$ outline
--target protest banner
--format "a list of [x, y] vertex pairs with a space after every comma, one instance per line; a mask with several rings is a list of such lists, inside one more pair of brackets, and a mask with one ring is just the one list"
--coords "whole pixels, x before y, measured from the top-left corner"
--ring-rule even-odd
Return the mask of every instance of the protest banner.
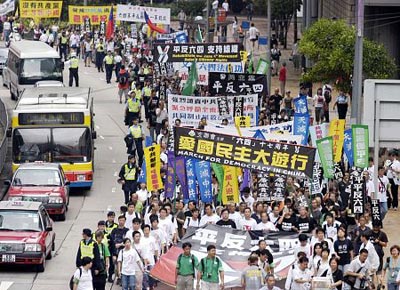
[[170, 25], [170, 8], [165, 8], [151, 7], [128, 5], [118, 4], [116, 11], [116, 19], [120, 21], [133, 22], [146, 23], [144, 13], [145, 11], [153, 24], [159, 24]]
[[313, 165], [315, 154], [315, 148], [289, 144], [285, 144], [267, 141], [215, 133], [201, 130], [197, 130], [185, 127], [174, 127], [175, 155], [181, 155], [187, 157], [192, 157], [201, 160], [227, 165], [277, 174], [281, 174], [290, 175], [298, 177], [312, 177], [313, 171]]
[[210, 72], [208, 77], [210, 85], [209, 88], [209, 92], [211, 96], [220, 95], [233, 95], [238, 94], [242, 95], [251, 94], [261, 94], [266, 95], [268, 87], [267, 84], [267, 79], [265, 75], [248, 74], [240, 73], [242, 74], [232, 73]]
[[333, 148], [334, 162], [340, 162], [342, 157], [342, 153], [344, 141], [345, 120], [341, 119], [335, 119], [330, 122], [329, 136], [332, 136], [333, 144]]
[[308, 113], [304, 114], [299, 113], [295, 113], [294, 115], [294, 119], [293, 134], [296, 135], [301, 136], [302, 138], [301, 144], [303, 145], [307, 145], [308, 143], [309, 129], [310, 122], [310, 118]]
[[14, 12], [15, 8], [15, 0], [7, 0], [0, 4], [0, 16], [6, 15], [7, 14], [11, 12]]
[[[311, 126], [309, 128], [309, 132], [311, 140], [311, 144], [312, 146], [316, 146], [316, 141], [320, 139], [324, 138], [328, 136], [329, 128], [329, 123], [323, 123], [323, 124]], [[317, 150], [316, 157], [316, 162], [320, 162], [320, 159], [318, 151]]]
[[226, 43], [222, 44], [206, 43], [196, 43], [188, 44], [174, 43], [172, 44], [155, 44], [153, 52], [154, 60], [161, 63], [166, 62], [190, 62], [194, 61], [201, 62], [220, 62], [224, 63], [237, 62], [241, 62], [238, 43]]
[[271, 201], [271, 188], [269, 185], [269, 173], [259, 172], [257, 175], [256, 184], [258, 197], [258, 201]]
[[213, 200], [212, 190], [211, 179], [211, 167], [210, 162], [204, 161], [199, 161], [195, 163], [195, 174], [200, 194], [200, 200], [204, 203], [211, 203]]
[[[227, 97], [226, 96], [224, 97], [218, 97], [217, 99], [219, 112], [220, 116], [228, 116], [229, 114], [229, 106]], [[239, 99], [242, 100], [242, 98]]]
[[180, 193], [182, 193], [184, 201], [189, 201], [189, 197], [188, 192], [186, 175], [185, 158], [181, 156], [175, 156], [173, 151], [168, 151], [168, 157], [167, 176], [165, 184], [165, 194], [164, 194], [166, 198], [174, 198], [175, 191], [176, 187], [176, 182], [178, 179], [180, 186]]
[[[62, 7], [62, 1], [34, 1], [20, 0], [20, 18], [31, 18], [35, 19], [48, 18], [60, 18]], [[79, 24], [83, 23], [81, 21]]]
[[[352, 129], [347, 129], [349, 130], [345, 130], [344, 135], [344, 142], [343, 149], [349, 163], [350, 167], [352, 167], [354, 166], [353, 147], [352, 149], [353, 144], [352, 137]], [[367, 165], [366, 167], [368, 167]]]
[[317, 140], [316, 143], [318, 151], [321, 161], [324, 173], [324, 177], [327, 178], [333, 178], [334, 176], [334, 168], [333, 155], [333, 151], [332, 147], [333, 141], [331, 136]]
[[285, 122], [272, 125], [258, 126], [254, 126], [245, 130], [251, 133], [248, 133], [253, 135], [259, 130], [264, 134], [274, 133], [278, 134], [289, 134], [293, 135], [293, 121], [287, 121], [289, 122]]
[[363, 174], [362, 173], [363, 169], [355, 167], [354, 167], [350, 170], [351, 190], [351, 205], [352, 213], [355, 214], [364, 214], [366, 198], [364, 193], [365, 191], [364, 185]]
[[247, 128], [245, 127], [250, 127], [251, 121], [250, 117], [248, 116], [236, 116], [238, 117], [234, 117], [235, 125], [235, 126], [241, 128], [239, 127]]
[[195, 167], [196, 159], [192, 158], [185, 158], [186, 173], [188, 190], [188, 197], [189, 201], [193, 200], [197, 201], [198, 199], [198, 195], [196, 181]]
[[161, 161], [159, 157], [160, 155], [160, 145], [153, 145], [155, 146], [146, 147], [144, 150], [145, 159], [147, 167], [146, 168], [146, 179], [147, 189], [150, 191], [154, 191], [163, 188], [163, 184], [161, 178], [160, 172], [161, 168]]
[[317, 194], [321, 193], [322, 189], [323, 171], [319, 162], [314, 162], [313, 170], [313, 174], [312, 179], [308, 182], [310, 182], [309, 187], [311, 191], [311, 194]]
[[[291, 266], [295, 261], [295, 257], [293, 254], [294, 249], [299, 246], [298, 234], [294, 233], [279, 232], [273, 233], [266, 233], [262, 231], [243, 231], [209, 224], [201, 228], [195, 228], [189, 227], [186, 235], [182, 238], [181, 243], [189, 242], [192, 246], [191, 253], [196, 256], [199, 260], [207, 255], [207, 245], [212, 244], [216, 246], [217, 254], [223, 265], [225, 274], [224, 283], [225, 289], [238, 286], [241, 287], [241, 278], [243, 269], [248, 265], [248, 258], [252, 251], [258, 248], [257, 244], [259, 240], [264, 240], [268, 241], [268, 249], [270, 250], [274, 260], [274, 273], [277, 277], [285, 279]], [[160, 260], [150, 272], [151, 276], [171, 286], [175, 285], [175, 270], [178, 257], [182, 250], [180, 246], [174, 246], [164, 255], [162, 255]]]
[[89, 18], [92, 25], [100, 25], [101, 21], [107, 21], [111, 10], [111, 6], [80, 6], [68, 5], [68, 11], [69, 23], [76, 25], [80, 24], [87, 18]]
[[243, 115], [250, 117], [252, 126], [256, 124], [257, 95], [236, 96], [237, 97], [227, 96], [228, 103], [229, 115], [221, 116], [219, 110], [217, 98], [213, 97], [198, 97], [177, 95], [169, 94], [168, 99], [168, 117], [171, 122], [176, 119], [180, 119], [183, 125], [192, 126], [197, 126], [202, 117], [204, 117], [211, 122], [219, 122], [226, 117], [231, 124], [234, 124], [233, 115], [233, 100], [240, 97], [244, 99], [244, 106]]
[[224, 179], [222, 193], [222, 204], [225, 205], [229, 203], [239, 203], [239, 195], [238, 178], [236, 168], [231, 166], [223, 166], [224, 170]]
[[257, 67], [255, 73], [257, 74], [261, 74], [265, 75], [267, 73], [269, 66], [269, 64], [267, 60], [260, 58], [258, 62]]
[[382, 219], [380, 209], [380, 203], [378, 199], [372, 199], [371, 202], [371, 210], [372, 224], [378, 224], [382, 226]]
[[352, 125], [352, 138], [353, 150], [354, 166], [362, 168], [368, 168], [369, 166], [369, 161], [368, 163], [369, 155], [369, 135], [368, 126], [366, 125]]

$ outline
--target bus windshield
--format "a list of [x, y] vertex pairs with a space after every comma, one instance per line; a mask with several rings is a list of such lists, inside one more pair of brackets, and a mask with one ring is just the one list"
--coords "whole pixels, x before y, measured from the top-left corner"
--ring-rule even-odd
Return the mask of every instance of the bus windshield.
[[40, 80], [62, 80], [62, 69], [61, 60], [54, 58], [35, 58], [31, 59], [21, 59], [21, 71], [20, 84], [34, 84]]
[[80, 127], [78, 128], [33, 128], [15, 129], [13, 135], [13, 160], [15, 163], [19, 163], [39, 161], [64, 163], [74, 163], [87, 162], [91, 161], [92, 155], [92, 141], [89, 128]]

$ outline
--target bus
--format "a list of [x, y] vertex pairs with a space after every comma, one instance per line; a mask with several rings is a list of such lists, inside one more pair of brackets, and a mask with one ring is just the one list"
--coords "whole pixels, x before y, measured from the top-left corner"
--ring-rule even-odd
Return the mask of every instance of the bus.
[[71, 187], [90, 188], [93, 182], [93, 175], [94, 141], [96, 135], [93, 118], [93, 99], [89, 88], [63, 87], [37, 87], [24, 90], [12, 113], [11, 127], [8, 131], [8, 135], [12, 140], [12, 165], [14, 173], [21, 163], [32, 162], [49, 162], [61, 164]]
[[12, 43], [9, 49], [7, 64], [7, 70], [11, 99], [15, 100], [19, 98], [24, 88], [33, 87], [35, 83], [39, 81], [50, 80], [63, 82], [63, 64], [57, 51], [45, 43], [38, 41], [31, 41], [24, 40]]

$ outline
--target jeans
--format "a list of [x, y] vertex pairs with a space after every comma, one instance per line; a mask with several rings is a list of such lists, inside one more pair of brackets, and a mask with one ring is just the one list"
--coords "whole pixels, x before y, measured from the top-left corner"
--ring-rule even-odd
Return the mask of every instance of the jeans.
[[388, 206], [387, 202], [382, 202], [378, 203], [380, 204], [380, 209], [382, 221], [383, 221], [388, 210]]
[[387, 289], [390, 290], [398, 290], [398, 285], [395, 283], [388, 283], [387, 285]]
[[[350, 264], [345, 264], [347, 265], [338, 265], [338, 269], [342, 271], [343, 273], [343, 274], [347, 272], [349, 268]], [[350, 290], [351, 288], [351, 286], [343, 282], [342, 286], [342, 290]]]
[[126, 275], [122, 274], [122, 280], [121, 278], [122, 286], [122, 290], [135, 290], [135, 275]]

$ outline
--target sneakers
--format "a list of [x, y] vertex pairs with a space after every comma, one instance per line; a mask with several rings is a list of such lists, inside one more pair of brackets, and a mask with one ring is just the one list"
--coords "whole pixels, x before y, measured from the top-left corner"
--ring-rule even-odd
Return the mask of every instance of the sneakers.
[[110, 283], [113, 283], [114, 281], [111, 276], [110, 276], [107, 281]]

